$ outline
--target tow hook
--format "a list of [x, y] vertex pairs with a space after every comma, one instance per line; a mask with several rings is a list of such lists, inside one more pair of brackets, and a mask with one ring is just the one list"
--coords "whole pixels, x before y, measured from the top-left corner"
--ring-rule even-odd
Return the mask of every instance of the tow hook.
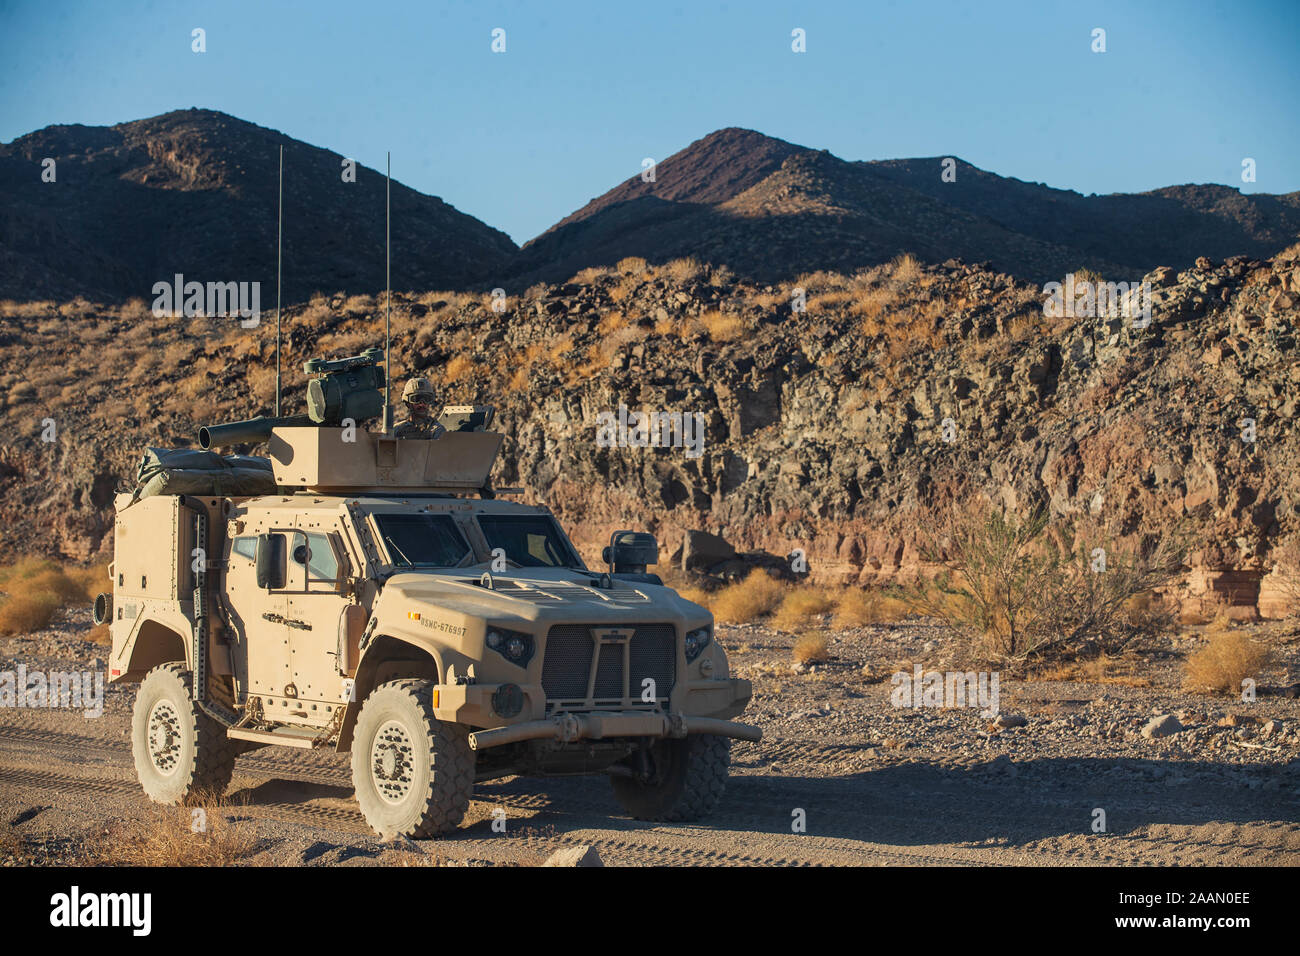
[[581, 725], [575, 716], [571, 714], [563, 714], [560, 719], [560, 738], [561, 742], [566, 744], [575, 741], [580, 738], [581, 730]]

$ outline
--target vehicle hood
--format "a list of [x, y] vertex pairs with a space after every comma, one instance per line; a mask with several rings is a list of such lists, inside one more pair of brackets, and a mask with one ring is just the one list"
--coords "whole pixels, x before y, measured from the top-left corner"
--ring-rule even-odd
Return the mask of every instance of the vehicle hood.
[[552, 568], [515, 569], [491, 575], [492, 589], [481, 586], [482, 568], [450, 570], [400, 572], [389, 577], [383, 588], [385, 605], [399, 599], [413, 604], [431, 605], [469, 615], [495, 619], [612, 621], [623, 619], [645, 621], [683, 618], [697, 621], [708, 618], [707, 610], [678, 596], [672, 589], [647, 583], [616, 580], [610, 589], [599, 588], [595, 583], [599, 574]]

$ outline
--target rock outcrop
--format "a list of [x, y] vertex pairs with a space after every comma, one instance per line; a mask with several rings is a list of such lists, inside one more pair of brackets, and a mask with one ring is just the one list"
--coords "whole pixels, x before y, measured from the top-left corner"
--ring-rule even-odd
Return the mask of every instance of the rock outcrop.
[[[615, 527], [643, 528], [657, 533], [665, 553], [722, 547], [689, 531], [719, 535], [739, 551], [805, 555], [814, 580], [869, 584], [904, 580], [924, 570], [917, 541], [952, 506], [978, 497], [1021, 511], [1043, 503], [1059, 516], [1103, 516], [1127, 541], [1149, 540], [1184, 522], [1195, 535], [1180, 601], [1233, 604], [1242, 615], [1278, 613], [1283, 606], [1271, 572], [1276, 544], [1300, 530], [1300, 433], [1295, 429], [1300, 246], [1264, 261], [1239, 257], [1151, 271], [1152, 320], [1044, 316], [1042, 289], [985, 267], [954, 262], [932, 268], [905, 261], [850, 277], [824, 273], [806, 278], [807, 312], [792, 311], [793, 289], [740, 283], [726, 271], [679, 263], [655, 270], [635, 261], [510, 299], [499, 314], [484, 297], [394, 299], [396, 377], [418, 370], [433, 379], [444, 402], [493, 402], [506, 440], [495, 484], [525, 486], [529, 498], [554, 507], [593, 563]], [[6, 440], [0, 450], [0, 507], [8, 552], [53, 548], [74, 559], [106, 554], [111, 545], [111, 492], [130, 478], [141, 446], [190, 442], [198, 424], [270, 412], [271, 330], [176, 330], [156, 321], [150, 350], [169, 356], [140, 379], [80, 377], [120, 336], [140, 334], [127, 318], [101, 318], [76, 306], [59, 313], [3, 319]], [[340, 295], [286, 312], [286, 370], [313, 354], [349, 354], [382, 340], [382, 297], [359, 304]], [[681, 415], [690, 427], [664, 433], [670, 447], [634, 447], [619, 408]], [[287, 373], [285, 414], [301, 409], [301, 379]], [[46, 419], [59, 427], [55, 442], [41, 441]]]

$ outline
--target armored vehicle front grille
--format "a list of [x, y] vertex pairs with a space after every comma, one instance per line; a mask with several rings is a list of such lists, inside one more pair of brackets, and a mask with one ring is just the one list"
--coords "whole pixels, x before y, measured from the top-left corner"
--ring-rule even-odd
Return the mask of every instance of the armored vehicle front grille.
[[561, 625], [550, 628], [544, 651], [542, 684], [547, 698], [585, 699], [587, 695], [589, 671], [592, 659], [594, 640], [588, 627], [582, 626]]
[[[643, 679], [653, 679], [656, 700], [667, 700], [674, 686], [677, 654], [675, 628], [670, 624], [644, 624], [623, 628], [594, 625], [558, 625], [550, 629], [543, 652], [542, 686], [548, 701], [593, 704], [598, 701], [618, 702], [628, 698], [640, 703]], [[610, 632], [632, 631], [631, 638], [610, 638]], [[593, 665], [595, 669], [594, 689], [588, 698]], [[606, 639], [598, 641], [595, 632], [606, 634]]]

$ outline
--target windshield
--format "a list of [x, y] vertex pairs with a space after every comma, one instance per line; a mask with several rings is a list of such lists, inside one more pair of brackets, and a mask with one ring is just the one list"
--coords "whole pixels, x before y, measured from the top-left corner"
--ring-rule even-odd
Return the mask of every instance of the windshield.
[[470, 555], [470, 548], [449, 514], [416, 514], [376, 514], [374, 518], [381, 537], [394, 565], [401, 567], [457, 567]]
[[582, 568], [582, 563], [567, 544], [554, 520], [546, 515], [492, 515], [480, 514], [477, 519], [490, 549], [502, 548], [508, 560], [525, 567], [559, 567]]

